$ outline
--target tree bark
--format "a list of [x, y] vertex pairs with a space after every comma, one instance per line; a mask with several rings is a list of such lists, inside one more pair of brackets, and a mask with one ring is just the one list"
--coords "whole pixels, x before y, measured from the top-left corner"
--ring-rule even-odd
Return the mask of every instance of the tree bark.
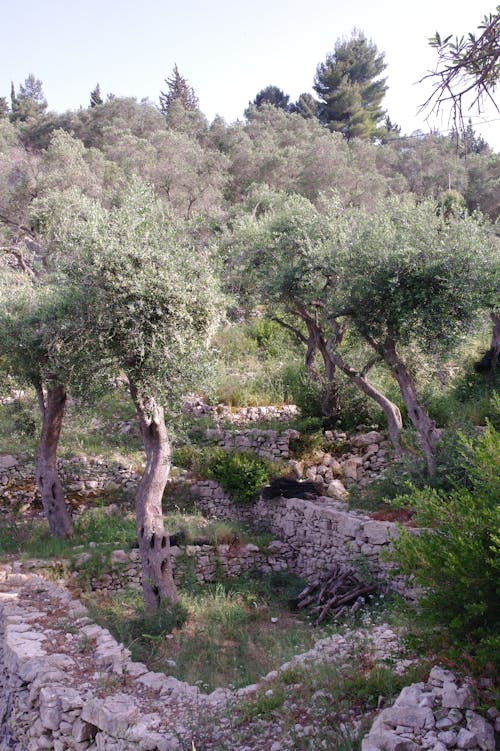
[[496, 371], [500, 358], [500, 312], [496, 311], [489, 314], [492, 322], [492, 332], [490, 352], [491, 352], [490, 379], [492, 383], [495, 379]]
[[346, 364], [337, 352], [330, 352], [329, 354], [332, 360], [338, 368], [370, 398], [374, 400], [383, 410], [387, 419], [389, 436], [393, 446], [395, 456], [399, 457], [402, 453], [399, 437], [403, 425], [400, 411], [396, 404], [391, 401], [362, 375]]
[[138, 418], [146, 457], [146, 466], [136, 492], [136, 518], [139, 547], [141, 558], [143, 588], [146, 612], [153, 614], [164, 599], [175, 604], [178, 600], [177, 590], [173, 578], [169, 537], [163, 525], [162, 499], [170, 469], [171, 451], [166, 429], [163, 409], [152, 399], [144, 400], [138, 393], [136, 388], [131, 385], [130, 390]]
[[436, 469], [435, 456], [435, 447], [441, 436], [441, 432], [422, 406], [417, 395], [413, 380], [406, 366], [397, 353], [395, 343], [392, 339], [388, 338], [380, 349], [385, 361], [389, 366], [394, 377], [397, 382], [410, 419], [415, 428], [425, 456], [428, 474], [433, 475]]
[[41, 386], [37, 386], [37, 393], [42, 420], [42, 429], [37, 454], [36, 477], [37, 485], [41, 494], [44, 511], [48, 522], [51, 535], [63, 538], [73, 535], [73, 526], [65, 502], [63, 489], [57, 470], [57, 451], [62, 425], [66, 402], [66, 390], [61, 386], [47, 389], [46, 396]]

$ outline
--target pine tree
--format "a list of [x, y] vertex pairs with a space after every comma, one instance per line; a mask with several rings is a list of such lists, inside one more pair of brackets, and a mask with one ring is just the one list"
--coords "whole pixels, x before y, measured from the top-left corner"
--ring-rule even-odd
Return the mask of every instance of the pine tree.
[[386, 67], [383, 53], [379, 53], [375, 45], [359, 30], [354, 30], [349, 40], [337, 40], [334, 52], [327, 55], [325, 62], [318, 65], [313, 88], [319, 96], [319, 119], [333, 131], [340, 131], [348, 141], [352, 137], [371, 138], [376, 135], [377, 125], [386, 116], [381, 104], [387, 89], [385, 80], [379, 77]]
[[318, 116], [318, 102], [309, 92], [304, 92], [299, 97], [295, 103], [291, 105], [290, 110], [293, 113], [299, 114], [306, 119], [317, 118]]
[[467, 126], [460, 128], [455, 127], [451, 130], [450, 135], [451, 140], [456, 144], [457, 151], [460, 157], [465, 157], [469, 154], [480, 154], [489, 150], [489, 145], [482, 136], [475, 131], [470, 117]]
[[100, 86], [98, 82], [95, 88], [91, 91], [90, 96], [90, 107], [95, 107], [104, 103], [101, 95]]
[[174, 102], [182, 105], [185, 110], [192, 111], [198, 110], [198, 99], [193, 89], [185, 78], [179, 72], [177, 64], [175, 63], [171, 78], [164, 79], [169, 89], [165, 92], [160, 92], [159, 103], [159, 108], [163, 115], [168, 115], [171, 108]]
[[289, 95], [286, 95], [278, 86], [270, 85], [263, 89], [257, 94], [252, 103], [255, 108], [260, 109], [265, 104], [269, 104], [285, 111], [289, 111]]
[[48, 106], [43, 91], [43, 85], [41, 80], [36, 78], [32, 73], [25, 79], [24, 84], [20, 84], [18, 93], [16, 94], [13, 83], [11, 85], [11, 119], [14, 121], [25, 121], [32, 118], [36, 118], [44, 114]]

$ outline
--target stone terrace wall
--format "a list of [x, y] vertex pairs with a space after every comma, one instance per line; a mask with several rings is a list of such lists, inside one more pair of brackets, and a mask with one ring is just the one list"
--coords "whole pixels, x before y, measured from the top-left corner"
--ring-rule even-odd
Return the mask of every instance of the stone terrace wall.
[[[127, 462], [109, 462], [99, 458], [88, 458], [83, 456], [68, 460], [58, 459], [58, 468], [63, 484], [68, 495], [74, 497], [78, 500], [97, 495], [103, 491], [109, 492], [118, 490], [133, 491], [137, 484], [137, 475], [133, 467]], [[8, 501], [14, 506], [18, 504], [31, 503], [39, 497], [35, 482], [35, 467], [34, 462], [24, 455], [17, 456], [9, 454], [0, 454], [0, 497], [4, 502]]]
[[218, 446], [227, 451], [252, 451], [262, 457], [272, 461], [287, 460], [289, 456], [289, 443], [291, 439], [300, 437], [299, 431], [288, 429], [284, 431], [252, 429], [241, 430], [227, 430], [220, 428], [206, 429], [205, 437], [209, 440], [216, 442]]
[[[314, 501], [295, 499], [279, 499], [258, 502], [254, 508], [255, 519], [258, 524], [280, 538], [281, 542], [273, 542], [269, 547], [270, 552], [286, 559], [290, 569], [309, 580], [328, 573], [334, 563], [364, 561], [373, 575], [381, 581], [386, 582], [390, 564], [381, 559], [381, 553], [389, 549], [391, 542], [397, 535], [397, 527], [393, 522], [375, 520], [360, 513], [350, 512], [340, 503], [325, 497], [321, 497]], [[410, 596], [410, 591], [402, 579], [390, 579], [391, 588]]]
[[[257, 545], [250, 543], [240, 543], [216, 545], [187, 545], [184, 549], [177, 546], [171, 546], [173, 571], [176, 584], [181, 585], [184, 574], [192, 573], [200, 583], [214, 582], [218, 576], [236, 577], [249, 570], [258, 570], [266, 573], [285, 570], [287, 566], [286, 558], [276, 553], [266, 554], [260, 551]], [[142, 585], [141, 567], [139, 549], [127, 550], [120, 550], [111, 551], [108, 564], [103, 561], [102, 571], [99, 575], [90, 578], [91, 590], [106, 592], [119, 590], [128, 587], [140, 589]], [[14, 571], [23, 572], [63, 567], [69, 576], [72, 568], [76, 576], [92, 557], [89, 551], [84, 551], [72, 562], [65, 560], [34, 560], [20, 561], [13, 564]]]
[[[384, 709], [377, 717], [369, 733], [362, 741], [362, 751], [385, 751], [389, 749], [403, 751], [416, 751], [420, 749], [433, 749], [433, 751], [444, 751], [454, 749], [473, 751], [495, 751], [495, 728], [485, 718], [474, 711], [475, 704], [470, 684], [466, 681], [462, 681], [451, 671], [435, 666], [431, 671], [427, 682], [416, 683], [403, 689], [392, 707]], [[500, 713], [492, 707], [488, 714], [495, 722], [496, 729], [500, 732]]]
[[[37, 577], [10, 574], [3, 567], [0, 573], [0, 583], [7, 580], [21, 589], [32, 580], [38, 592], [44, 592], [47, 605], [53, 613], [59, 610], [78, 632], [75, 636], [54, 631], [42, 624], [46, 614], [35, 608], [19, 607], [17, 592], [0, 592], [0, 751], [41, 751], [45, 749], [61, 751], [136, 751], [151, 749], [170, 751], [180, 748], [174, 721], [169, 728], [159, 714], [174, 693], [177, 703], [188, 709], [203, 700], [211, 701], [195, 688], [164, 674], [151, 672], [143, 664], [129, 661], [129, 652], [114, 640], [107, 630], [91, 623], [85, 608], [65, 591]], [[127, 692], [117, 686], [125, 675]], [[179, 720], [186, 721], [179, 711]]]
[[204, 417], [209, 416], [213, 418], [214, 422], [223, 422], [241, 425], [266, 421], [275, 421], [286, 422], [298, 417], [300, 412], [296, 405], [269, 406], [259, 406], [239, 408], [240, 409], [231, 408], [223, 404], [219, 404], [214, 406], [208, 405], [197, 397], [193, 397], [184, 403], [183, 408], [183, 413], [197, 417]]

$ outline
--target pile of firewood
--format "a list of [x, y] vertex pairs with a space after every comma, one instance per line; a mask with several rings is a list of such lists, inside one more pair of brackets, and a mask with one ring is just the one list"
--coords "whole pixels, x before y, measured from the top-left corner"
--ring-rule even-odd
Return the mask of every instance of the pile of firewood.
[[375, 584], [364, 581], [356, 569], [337, 563], [327, 576], [312, 581], [297, 597], [289, 602], [293, 609], [302, 609], [308, 607], [311, 615], [316, 616], [313, 621], [314, 625], [320, 624], [329, 616], [337, 618], [348, 611], [355, 612], [365, 602], [364, 597], [376, 590]]

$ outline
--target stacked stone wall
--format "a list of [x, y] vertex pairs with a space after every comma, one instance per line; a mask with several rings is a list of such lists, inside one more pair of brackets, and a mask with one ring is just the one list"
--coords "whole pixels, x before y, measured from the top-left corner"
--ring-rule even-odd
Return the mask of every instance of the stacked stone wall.
[[289, 444], [291, 439], [299, 437], [299, 432], [290, 428], [284, 431], [270, 430], [262, 430], [257, 428], [242, 430], [232, 430], [220, 428], [211, 428], [206, 430], [205, 435], [206, 439], [214, 442], [220, 447], [227, 451], [251, 451], [264, 458], [274, 461], [288, 460], [290, 455]]
[[[287, 557], [274, 551], [269, 554], [261, 551], [257, 545], [250, 543], [234, 543], [214, 545], [188, 545], [184, 547], [172, 546], [171, 550], [174, 579], [178, 585], [182, 585], [183, 578], [187, 575], [194, 575], [199, 583], [210, 583], [221, 577], [236, 577], [250, 570], [256, 570], [266, 573], [285, 570], [287, 566]], [[90, 577], [90, 586], [93, 591], [110, 592], [128, 588], [140, 589], [142, 585], [140, 554], [138, 549], [128, 550], [116, 549], [106, 558], [102, 555], [102, 569], [99, 574]], [[15, 572], [41, 571], [49, 569], [64, 570], [65, 577], [78, 576], [93, 556], [89, 551], [83, 551], [73, 560], [57, 560], [35, 559], [17, 562], [13, 565]]]
[[397, 526], [392, 522], [375, 520], [363, 514], [349, 511], [340, 503], [323, 497], [313, 501], [298, 499], [275, 499], [271, 501], [258, 501], [254, 510], [256, 523], [278, 537], [281, 541], [271, 543], [268, 550], [285, 559], [290, 569], [309, 580], [324, 576], [330, 571], [334, 564], [347, 562], [365, 566], [379, 580], [402, 594], [412, 597], [413, 593], [403, 579], [387, 577], [392, 565], [384, 560], [384, 553], [390, 549], [391, 543], [398, 535]]

